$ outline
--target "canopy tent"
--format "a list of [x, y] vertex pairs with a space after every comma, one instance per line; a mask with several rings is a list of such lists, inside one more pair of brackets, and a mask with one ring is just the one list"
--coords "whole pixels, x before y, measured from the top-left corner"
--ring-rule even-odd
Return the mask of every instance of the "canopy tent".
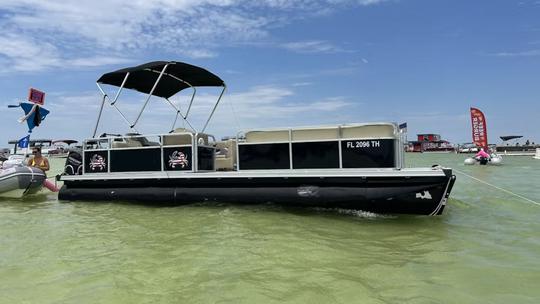
[[[98, 83], [111, 85], [121, 87], [125, 79], [123, 87], [148, 94], [165, 98], [169, 98], [184, 89], [191, 87], [214, 86], [214, 87], [225, 86], [224, 81], [214, 74], [203, 68], [191, 65], [186, 63], [173, 61], [155, 61], [133, 67], [126, 68], [104, 74], [98, 79]], [[168, 65], [164, 72], [162, 77], [152, 93], [152, 90], [160, 75], [166, 65]], [[126, 78], [127, 72], [130, 75]]]
[[522, 138], [524, 136], [511, 135], [513, 136], [500, 136], [501, 140], [506, 141], [514, 139]]

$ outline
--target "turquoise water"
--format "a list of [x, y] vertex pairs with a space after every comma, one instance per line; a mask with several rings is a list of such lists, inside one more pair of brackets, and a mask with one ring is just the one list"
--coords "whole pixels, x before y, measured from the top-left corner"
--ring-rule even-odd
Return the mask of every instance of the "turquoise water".
[[[175, 207], [154, 207], [121, 203], [57, 202], [55, 194], [45, 194], [25, 200], [0, 201], [0, 303], [537, 303], [540, 296], [540, 206], [487, 186], [457, 173], [458, 178], [444, 214], [438, 217], [408, 216], [385, 216], [345, 210], [293, 209], [270, 205], [256, 206], [213, 205], [205, 204]], [[407, 154], [408, 166], [443, 164], [538, 202], [540, 198], [540, 161], [527, 157], [506, 157], [504, 166], [463, 166], [464, 156], [451, 154]], [[61, 161], [53, 160], [54, 169], [61, 169]]]

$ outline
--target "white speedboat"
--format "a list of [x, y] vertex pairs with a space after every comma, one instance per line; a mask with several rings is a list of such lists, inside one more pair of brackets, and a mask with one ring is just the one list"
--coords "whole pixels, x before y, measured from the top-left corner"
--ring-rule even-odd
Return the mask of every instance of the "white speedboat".
[[6, 169], [14, 167], [23, 165], [23, 164], [25, 160], [25, 155], [15, 154], [14, 155], [10, 155], [6, 160], [2, 162], [2, 164], [1, 168]]

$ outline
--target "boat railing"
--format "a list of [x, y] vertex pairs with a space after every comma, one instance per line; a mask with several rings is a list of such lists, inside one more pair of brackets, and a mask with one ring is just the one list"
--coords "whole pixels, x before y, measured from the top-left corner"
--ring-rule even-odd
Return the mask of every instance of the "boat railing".
[[391, 168], [400, 169], [404, 166], [402, 146], [403, 138], [395, 123], [370, 123], [332, 126], [255, 130], [241, 132], [237, 134], [237, 138], [243, 138], [237, 142], [236, 156], [238, 170], [304, 169], [384, 168]]
[[122, 136], [110, 136], [88, 139], [83, 142], [83, 174], [93, 174], [127, 172], [177, 171], [190, 172], [214, 171], [215, 149], [215, 141], [214, 136], [202, 133], [178, 132], [176, 133], [143, 135], [133, 134]]
[[402, 146], [403, 134], [399, 132], [396, 124], [388, 123], [369, 124], [344, 125], [325, 127], [310, 127], [245, 131], [238, 134], [233, 142], [216, 142], [214, 137], [208, 134], [183, 131], [165, 134], [149, 135], [129, 134], [125, 136], [110, 136], [90, 139], [83, 142], [83, 174], [139, 172], [204, 172], [220, 170], [329, 169], [360, 169], [387, 168], [400, 169], [404, 167]]

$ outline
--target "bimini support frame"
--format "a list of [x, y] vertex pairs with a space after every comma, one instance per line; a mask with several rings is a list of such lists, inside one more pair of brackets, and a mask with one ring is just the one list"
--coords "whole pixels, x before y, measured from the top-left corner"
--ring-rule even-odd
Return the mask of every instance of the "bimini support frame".
[[[170, 64], [166, 64], [161, 71], [157, 79], [148, 95], [148, 96], [142, 108], [133, 124], [129, 127], [132, 128], [137, 124], [137, 123], [140, 118], [150, 99], [153, 95], [153, 93], [169, 65]], [[154, 72], [156, 71], [152, 70], [150, 71]]]
[[[179, 116], [180, 115], [183, 119], [196, 134], [197, 132], [193, 125], [189, 122], [188, 118], [197, 90], [192, 84], [176, 76], [166, 72], [167, 68], [173, 63], [169, 63], [164, 65], [161, 70], [156, 70], [148, 68], [144, 70], [151, 72], [159, 74], [159, 75], [152, 87], [137, 117], [132, 124], [117, 106], [116, 103], [131, 73], [127, 72], [113, 100], [111, 101], [107, 93], [106, 94], [99, 82], [96, 83], [103, 97], [98, 116], [92, 137], [95, 139], [103, 111], [105, 100], [108, 100], [110, 105], [113, 106], [130, 128], [139, 133], [135, 127], [140, 119], [154, 92], [163, 76], [169, 77], [183, 83], [194, 90], [193, 91], [185, 116], [182, 113], [180, 107], [177, 106], [167, 98], [163, 97], [169, 105], [175, 109], [176, 113], [174, 121], [171, 128], [171, 132], [174, 130]], [[223, 88], [216, 103], [213, 108], [201, 132], [200, 133], [204, 132], [210, 121], [218, 105], [221, 100], [226, 89], [226, 86], [223, 82]]]
[[[116, 110], [121, 116], [127, 124], [131, 126], [131, 124], [129, 121], [116, 105], [116, 103], [119, 97], [121, 92], [124, 87], [127, 80], [130, 74], [129, 71], [124, 78], [122, 83], [116, 94], [114, 99], [111, 101], [108, 96], [98, 82], [96, 84], [103, 96], [102, 102], [99, 113], [95, 128], [92, 137], [95, 138], [104, 106], [105, 100], [109, 100], [109, 104], [115, 108]], [[137, 132], [138, 132], [134, 127], [130, 127], [133, 129]]]
[[[188, 82], [173, 75], [167, 74], [166, 75], [168, 76], [187, 85], [191, 88], [193, 89], [193, 91], [188, 107], [187, 111], [185, 115], [182, 115], [180, 107], [178, 107], [172, 102], [167, 98], [163, 98], [176, 110], [176, 116], [170, 131], [172, 132], [175, 128], [176, 123], [179, 115], [182, 117], [185, 122], [187, 122], [190, 127], [194, 132], [196, 130], [195, 129], [187, 119], [197, 91], [196, 87], [195, 87]], [[157, 72], [158, 71], [148, 69], [148, 70], [153, 72]]]
[[205, 130], [213, 115], [226, 89], [226, 85], [224, 83], [223, 89], [216, 103], [213, 108], [211, 113], [206, 122], [201, 132], [202, 133], [204, 133]]

